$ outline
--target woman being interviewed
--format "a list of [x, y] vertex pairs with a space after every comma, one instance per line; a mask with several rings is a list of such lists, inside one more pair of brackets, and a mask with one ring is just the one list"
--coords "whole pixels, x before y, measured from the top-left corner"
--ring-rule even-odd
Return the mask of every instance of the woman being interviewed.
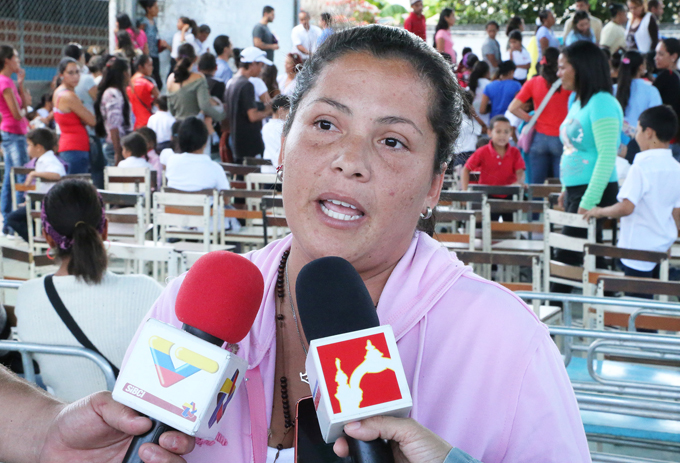
[[[284, 400], [291, 404], [310, 393], [309, 385], [296, 380], [305, 369], [304, 333], [290, 315], [297, 305], [295, 283], [302, 266], [324, 256], [341, 256], [352, 264], [364, 280], [382, 323], [393, 327], [414, 401], [412, 417], [451, 445], [487, 463], [506, 461], [540, 462], [558, 458], [572, 462], [589, 461], [587, 444], [576, 401], [561, 358], [545, 327], [517, 296], [477, 276], [420, 228], [432, 228], [432, 210], [437, 205], [446, 166], [451, 157], [463, 110], [462, 92], [445, 60], [423, 41], [402, 30], [381, 26], [368, 26], [340, 31], [329, 38], [302, 68], [284, 131], [281, 153], [284, 204], [291, 235], [247, 256], [264, 273], [265, 294], [254, 326], [241, 344], [239, 354], [249, 362], [246, 386], [237, 391], [219, 427], [217, 442], [229, 442], [226, 446], [203, 441], [185, 459], [190, 463], [229, 460], [263, 462], [292, 462], [294, 431], [285, 425]], [[170, 283], [148, 315], [180, 327], [173, 308], [182, 277]], [[289, 378], [285, 397], [280, 386], [282, 377]], [[274, 290], [288, 280], [291, 291]], [[357, 75], [362, 77], [361, 92], [356, 89]]]

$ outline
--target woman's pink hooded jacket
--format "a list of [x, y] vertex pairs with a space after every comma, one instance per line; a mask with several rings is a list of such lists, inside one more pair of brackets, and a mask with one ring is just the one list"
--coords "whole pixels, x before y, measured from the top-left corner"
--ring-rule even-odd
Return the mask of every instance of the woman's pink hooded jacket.
[[[576, 400], [560, 354], [549, 335], [548, 329], [522, 301], [511, 292], [476, 275], [450, 252], [424, 233], [416, 232], [409, 248], [392, 273], [382, 293], [377, 309], [381, 323], [392, 325], [413, 399], [412, 417], [456, 447], [485, 463], [508, 462], [590, 462], [588, 447]], [[275, 338], [275, 286], [282, 253], [290, 248], [291, 236], [246, 255], [262, 272], [266, 285], [261, 307], [250, 333], [240, 344], [239, 355], [250, 363], [246, 380], [234, 397], [220, 423], [220, 431], [215, 441], [198, 440], [195, 450], [185, 457], [188, 463], [239, 462], [265, 463], [268, 430], [273, 402], [276, 345]], [[148, 314], [152, 318], [181, 327], [174, 313], [174, 304], [183, 276], [170, 283]]]

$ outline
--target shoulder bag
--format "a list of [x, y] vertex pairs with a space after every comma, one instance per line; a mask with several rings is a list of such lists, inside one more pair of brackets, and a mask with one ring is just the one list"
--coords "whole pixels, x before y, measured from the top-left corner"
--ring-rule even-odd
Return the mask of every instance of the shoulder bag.
[[53, 275], [47, 275], [44, 280], [44, 284], [47, 295], [50, 302], [59, 316], [71, 333], [82, 346], [100, 355], [111, 367], [116, 378], [119, 376], [119, 369], [100, 352], [91, 342], [80, 328], [66, 308], [57, 292], [53, 282]]
[[535, 123], [542, 113], [552, 97], [561, 85], [562, 81], [558, 78], [554, 83], [529, 122], [524, 126], [518, 139], [517, 146], [519, 148], [526, 153], [528, 153], [532, 143], [535, 132]]

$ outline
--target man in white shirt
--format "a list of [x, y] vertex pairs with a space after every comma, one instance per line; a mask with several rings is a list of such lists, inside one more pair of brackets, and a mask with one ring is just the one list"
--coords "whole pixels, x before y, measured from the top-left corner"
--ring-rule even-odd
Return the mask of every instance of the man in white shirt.
[[289, 113], [290, 107], [290, 100], [288, 96], [284, 95], [278, 95], [273, 99], [272, 104], [273, 118], [265, 124], [262, 130], [262, 135], [265, 147], [263, 157], [263, 159], [267, 159], [272, 162], [272, 166], [262, 166], [262, 173], [276, 173], [276, 167], [279, 162], [279, 156], [281, 149], [281, 139], [284, 125]]
[[206, 53], [211, 53], [211, 44], [208, 39], [210, 35], [211, 31], [210, 27], [205, 24], [200, 26], [196, 39], [196, 43], [198, 47], [197, 54], [199, 57]]
[[155, 132], [157, 140], [157, 150], [160, 151], [172, 147], [172, 127], [176, 120], [168, 110], [167, 96], [163, 95], [156, 100], [158, 111], [150, 116], [147, 126]]
[[320, 37], [323, 31], [318, 27], [310, 24], [310, 14], [303, 10], [302, 9], [299, 14], [299, 22], [301, 23], [293, 28], [291, 34], [293, 46], [293, 53], [300, 53], [302, 60], [307, 60], [312, 53], [316, 50], [318, 38]]
[[[637, 154], [617, 198], [619, 202], [606, 208], [593, 208], [584, 215], [585, 218], [593, 217], [598, 218], [606, 217], [621, 218], [621, 231], [617, 247], [650, 251], [667, 252], [677, 238], [680, 225], [680, 184], [677, 180], [680, 176], [680, 165], [672, 156], [668, 143], [676, 135], [678, 120], [673, 110], [668, 106], [656, 106], [644, 111], [639, 118], [637, 133], [635, 138], [642, 151]], [[659, 265], [651, 262], [622, 259], [621, 264], [627, 276], [659, 278]], [[641, 297], [650, 297], [642, 295], [635, 295]]]

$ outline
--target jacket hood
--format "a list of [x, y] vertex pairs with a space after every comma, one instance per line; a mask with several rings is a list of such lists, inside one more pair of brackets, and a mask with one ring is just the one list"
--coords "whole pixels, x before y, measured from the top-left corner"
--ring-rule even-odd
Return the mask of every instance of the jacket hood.
[[[408, 249], [391, 274], [381, 295], [377, 308], [378, 315], [381, 323], [391, 325], [397, 341], [418, 323], [456, 281], [462, 275], [472, 270], [455, 257], [455, 254], [424, 233], [416, 231]], [[283, 252], [290, 248], [292, 239], [290, 235], [283, 239], [272, 243], [263, 249], [246, 255], [262, 272], [265, 284], [263, 301], [252, 329], [240, 345], [249, 351], [245, 353], [251, 368], [257, 366], [271, 347], [275, 332], [275, 293], [278, 268]]]

